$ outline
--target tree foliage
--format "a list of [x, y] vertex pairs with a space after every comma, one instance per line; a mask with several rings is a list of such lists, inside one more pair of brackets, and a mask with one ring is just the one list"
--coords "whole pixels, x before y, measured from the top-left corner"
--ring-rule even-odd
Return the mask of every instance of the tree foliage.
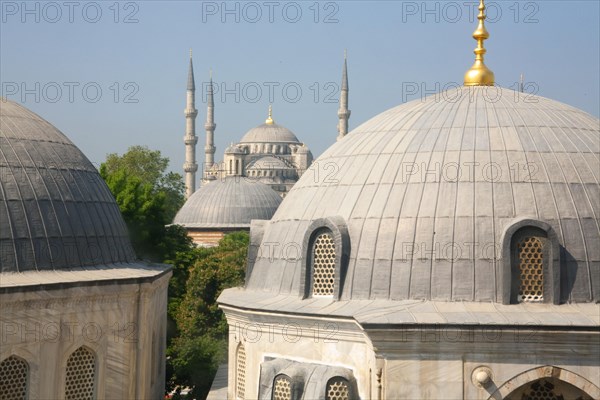
[[223, 361], [226, 354], [227, 323], [222, 312], [217, 306], [217, 298], [224, 289], [243, 284], [249, 236], [246, 232], [237, 232], [225, 236], [216, 248], [199, 248], [194, 251], [194, 262], [189, 272], [189, 277], [186, 283], [186, 290], [175, 312], [175, 319], [178, 330], [178, 336], [174, 338], [168, 351], [173, 369], [173, 382], [193, 387], [192, 398], [203, 398], [207, 394], [219, 363]]
[[168, 162], [160, 153], [141, 146], [132, 146], [124, 155], [110, 154], [100, 168], [100, 172], [115, 198], [128, 227], [132, 243], [139, 257], [156, 262], [162, 262], [173, 266], [173, 275], [169, 283], [168, 316], [168, 338], [167, 387], [169, 391], [177, 387], [193, 387], [190, 398], [204, 398], [208, 392], [218, 366], [226, 355], [227, 322], [217, 304], [217, 299], [223, 289], [243, 284], [249, 236], [244, 232], [233, 233], [225, 236], [216, 248], [195, 248], [183, 227], [170, 224], [184, 201], [184, 185], [181, 175], [167, 172]]
[[[129, 230], [132, 243], [139, 257], [162, 263], [166, 259], [173, 256], [173, 252], [186, 246], [185, 231], [165, 227], [171, 223], [178, 209], [184, 204], [184, 186], [181, 175], [166, 171], [168, 164], [168, 158], [162, 157], [160, 151], [153, 151], [141, 146], [132, 146], [124, 155], [109, 154], [106, 161], [100, 166], [100, 173], [114, 195]], [[182, 244], [173, 246], [176, 242]]]

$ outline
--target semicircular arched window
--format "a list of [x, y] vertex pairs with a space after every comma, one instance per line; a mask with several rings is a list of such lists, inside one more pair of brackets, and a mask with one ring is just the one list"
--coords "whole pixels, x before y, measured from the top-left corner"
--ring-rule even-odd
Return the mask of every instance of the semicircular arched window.
[[0, 363], [0, 398], [8, 400], [22, 400], [27, 398], [27, 390], [29, 375], [29, 367], [26, 361], [16, 356], [10, 356], [1, 362]]
[[323, 230], [315, 236], [312, 245], [312, 296], [333, 296], [335, 291], [336, 250], [336, 248], [332, 233], [328, 230]]
[[65, 398], [71, 400], [78, 400], [91, 399], [95, 398], [96, 364], [96, 356], [92, 351], [82, 346], [75, 350], [68, 358], [66, 366]]

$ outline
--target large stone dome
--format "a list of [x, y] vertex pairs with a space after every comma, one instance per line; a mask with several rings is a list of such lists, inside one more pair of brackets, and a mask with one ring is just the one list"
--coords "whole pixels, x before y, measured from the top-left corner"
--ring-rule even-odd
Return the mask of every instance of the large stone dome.
[[281, 197], [268, 186], [258, 182], [249, 177], [231, 176], [204, 185], [191, 196], [177, 214], [173, 223], [188, 228], [249, 228], [251, 220], [263, 220], [271, 218], [281, 203]]
[[288, 129], [275, 123], [264, 123], [248, 131], [241, 139], [240, 143], [299, 143], [298, 139], [294, 133]]
[[62, 133], [48, 122], [19, 104], [1, 98], [0, 108], [0, 272], [22, 272], [30, 270], [60, 270], [135, 261], [135, 255], [130, 244], [126, 227], [114, 198], [96, 169], [80, 150]]
[[554, 259], [560, 258], [560, 269], [555, 278], [561, 281], [560, 301], [588, 302], [600, 300], [600, 123], [598, 119], [582, 111], [555, 101], [496, 87], [464, 87], [407, 103], [386, 111], [363, 124], [327, 150], [299, 180], [265, 228], [261, 243], [279, 243], [283, 249], [292, 242], [301, 248], [301, 259], [290, 257], [288, 252], [258, 252], [246, 289], [296, 295], [302, 291], [307, 254], [307, 237], [319, 222], [335, 220], [347, 228], [348, 242], [342, 252], [347, 255], [347, 268], [340, 278], [340, 300], [357, 299], [468, 301], [501, 301], [499, 283], [505, 274], [506, 250], [503, 243], [511, 232], [521, 226], [545, 227], [555, 236], [558, 244]]

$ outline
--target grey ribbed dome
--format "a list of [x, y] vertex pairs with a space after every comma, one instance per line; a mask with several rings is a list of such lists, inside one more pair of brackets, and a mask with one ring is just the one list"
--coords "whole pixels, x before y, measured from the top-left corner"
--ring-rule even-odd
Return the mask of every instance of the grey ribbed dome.
[[[307, 171], [289, 193], [265, 230], [262, 242], [302, 243], [312, 222], [321, 218], [341, 217], [347, 225], [350, 243], [347, 273], [342, 283], [341, 299], [431, 299], [445, 301], [497, 301], [497, 283], [506, 267], [500, 256], [503, 233], [518, 220], [530, 219], [547, 224], [556, 232], [560, 246], [562, 301], [600, 301], [600, 121], [585, 112], [546, 98], [521, 94], [507, 89], [478, 87], [445, 92], [395, 107], [369, 120], [327, 150], [313, 165], [335, 165], [335, 173], [326, 177]], [[298, 294], [304, 260], [285, 260], [276, 252], [274, 260], [258, 256], [246, 289]]]
[[251, 220], [267, 220], [271, 218], [281, 203], [281, 197], [267, 185], [253, 181], [247, 177], [235, 177], [231, 176], [209, 183], [197, 190], [186, 202], [174, 219], [173, 223], [188, 228], [249, 228]]
[[21, 272], [31, 270], [56, 270], [134, 261], [135, 255], [129, 241], [126, 227], [114, 198], [96, 169], [79, 149], [63, 134], [48, 122], [22, 106], [0, 98], [0, 272]]
[[274, 123], [269, 125], [265, 123], [248, 131], [241, 139], [240, 143], [299, 143], [298, 139], [292, 131], [280, 125]]

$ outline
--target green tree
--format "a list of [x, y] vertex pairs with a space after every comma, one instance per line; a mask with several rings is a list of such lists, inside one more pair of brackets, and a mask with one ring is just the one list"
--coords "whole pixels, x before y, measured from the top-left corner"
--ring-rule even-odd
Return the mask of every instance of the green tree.
[[151, 150], [145, 146], [131, 146], [122, 156], [115, 153], [108, 154], [106, 160], [102, 165], [105, 173], [110, 176], [121, 171], [126, 171], [127, 175], [139, 178], [143, 184], [150, 184], [154, 190], [161, 193], [166, 197], [164, 205], [165, 211], [165, 217], [170, 223], [184, 202], [185, 185], [180, 174], [167, 171], [169, 163], [169, 159], [162, 156], [161, 152], [157, 150]]
[[132, 243], [138, 256], [156, 262], [163, 262], [167, 259], [173, 258], [176, 251], [189, 247], [191, 243], [183, 230], [167, 228], [184, 201], [184, 185], [181, 175], [167, 171], [169, 159], [161, 156], [160, 151], [153, 151], [143, 146], [131, 146], [124, 155], [110, 154], [100, 168], [100, 174], [106, 182], [115, 198], [128, 227]]
[[215, 248], [199, 248], [194, 250], [194, 262], [189, 272], [189, 277], [186, 283], [186, 291], [178, 305], [174, 315], [179, 335], [172, 341], [168, 351], [173, 372], [172, 383], [193, 387], [192, 398], [204, 398], [208, 392], [219, 363], [223, 361], [226, 355], [227, 341], [227, 324], [222, 311], [218, 308], [217, 299], [223, 289], [243, 285], [249, 236], [246, 232], [236, 232], [225, 236]]

